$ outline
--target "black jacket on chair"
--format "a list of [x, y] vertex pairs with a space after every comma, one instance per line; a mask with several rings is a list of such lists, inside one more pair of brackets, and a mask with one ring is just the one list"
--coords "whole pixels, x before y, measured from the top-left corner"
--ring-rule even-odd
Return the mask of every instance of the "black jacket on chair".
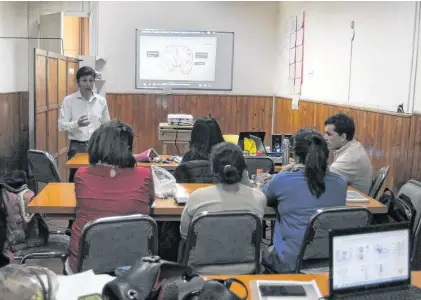
[[194, 161], [189, 161], [181, 163], [175, 170], [174, 175], [177, 183], [215, 183], [215, 177], [211, 170], [210, 161], [206, 160], [192, 160]]

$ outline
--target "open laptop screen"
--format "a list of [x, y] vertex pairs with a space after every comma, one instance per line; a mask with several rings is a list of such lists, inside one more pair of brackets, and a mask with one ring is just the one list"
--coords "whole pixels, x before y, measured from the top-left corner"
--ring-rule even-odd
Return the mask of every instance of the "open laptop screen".
[[383, 231], [364, 233], [365, 232], [346, 235], [333, 236], [331, 246], [332, 252], [331, 287], [333, 292], [358, 287], [368, 288], [370, 286], [376, 286], [399, 281], [400, 282], [409, 280], [410, 272], [409, 260], [410, 250], [410, 229], [387, 230]]

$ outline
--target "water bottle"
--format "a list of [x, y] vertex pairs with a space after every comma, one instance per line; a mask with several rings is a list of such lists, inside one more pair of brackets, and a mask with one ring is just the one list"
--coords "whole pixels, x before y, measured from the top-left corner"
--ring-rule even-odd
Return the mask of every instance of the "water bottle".
[[257, 172], [255, 176], [255, 187], [259, 189], [260, 189], [264, 182], [265, 175], [264, 174], [264, 170], [262, 169], [257, 169]]
[[252, 186], [252, 188], [255, 188], [256, 186], [256, 174], [252, 174], [251, 177], [251, 181], [250, 179]]
[[285, 166], [289, 164], [290, 152], [290, 142], [288, 138], [284, 138], [282, 142], [282, 152], [283, 150], [282, 157], [282, 165]]

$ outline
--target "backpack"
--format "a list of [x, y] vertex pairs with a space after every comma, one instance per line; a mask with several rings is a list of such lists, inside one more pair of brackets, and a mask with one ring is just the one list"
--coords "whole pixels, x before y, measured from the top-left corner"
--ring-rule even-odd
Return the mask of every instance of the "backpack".
[[16, 176], [12, 176], [12, 178], [5, 178], [0, 181], [0, 193], [2, 205], [6, 219], [6, 233], [7, 239], [5, 248], [13, 252], [32, 247], [42, 246], [48, 243], [49, 229], [43, 218], [38, 214], [30, 214], [25, 211], [27, 206], [34, 196], [34, 192], [29, 189], [22, 177]]
[[413, 223], [415, 219], [416, 211], [409, 197], [403, 194], [398, 197], [395, 197], [394, 193], [390, 190], [386, 188], [383, 194], [379, 199], [379, 203], [380, 202], [385, 205], [388, 209], [387, 216], [388, 220], [387, 223], [392, 223], [409, 222], [412, 228]]

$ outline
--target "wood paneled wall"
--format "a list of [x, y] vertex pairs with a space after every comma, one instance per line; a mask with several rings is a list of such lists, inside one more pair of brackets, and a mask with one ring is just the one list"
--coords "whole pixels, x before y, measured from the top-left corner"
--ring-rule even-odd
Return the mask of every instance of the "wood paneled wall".
[[[371, 159], [375, 173], [383, 166], [390, 165], [390, 171], [387, 179], [386, 186], [397, 189], [410, 178], [421, 179], [421, 167], [418, 162], [421, 158], [421, 116], [415, 116], [356, 108], [310, 101], [300, 101], [299, 110], [291, 110], [291, 99], [265, 97], [217, 95], [176, 95], [164, 96], [149, 94], [124, 94], [108, 93], [107, 98], [112, 119], [119, 119], [131, 125], [137, 134], [134, 150], [139, 152], [149, 147], [155, 148], [158, 152], [162, 151], [161, 144], [158, 140], [158, 122], [165, 122], [168, 113], [184, 113], [191, 114], [195, 117], [206, 116], [211, 114], [219, 123], [224, 134], [236, 134], [242, 131], [266, 131], [265, 145], [271, 145], [270, 137], [272, 133], [272, 112], [274, 120], [274, 128], [273, 133], [293, 133], [304, 127], [309, 127], [323, 132], [324, 122], [329, 116], [342, 111], [352, 116], [356, 123], [356, 139], [364, 145]], [[169, 153], [176, 153], [174, 146]]]
[[355, 120], [356, 128], [355, 139], [363, 144], [371, 159], [375, 175], [381, 167], [389, 165], [390, 169], [388, 177], [385, 186], [397, 189], [402, 185], [410, 178], [405, 174], [406, 170], [409, 166], [407, 162], [407, 156], [411, 152], [409, 136], [412, 121], [410, 115], [390, 112], [378, 111], [373, 111], [365, 109], [324, 103], [311, 101], [300, 101], [298, 110], [291, 110], [291, 99], [278, 98], [275, 103], [275, 110], [274, 133], [293, 133], [302, 128], [313, 128], [321, 132], [324, 132], [324, 121], [330, 116], [336, 113], [341, 112], [351, 116]]
[[[272, 97], [233, 96], [217, 95], [172, 95], [166, 96], [147, 94], [117, 94], [107, 93], [107, 97], [111, 118], [118, 119], [131, 125], [135, 131], [137, 135], [134, 147], [135, 152], [139, 152], [151, 147], [161, 152], [163, 147], [158, 139], [158, 124], [161, 122], [166, 122], [166, 118], [169, 113], [182, 113], [191, 114], [196, 117], [212, 115], [219, 123], [222, 131], [227, 134], [229, 133], [236, 134], [243, 130], [255, 131], [266, 131], [268, 138], [265, 139], [268, 145], [270, 140], [272, 109]], [[178, 153], [175, 147], [168, 147], [170, 153]]]
[[26, 153], [29, 147], [29, 92], [15, 92], [13, 93], [8, 93], [0, 94], [0, 168], [0, 174], [15, 170], [16, 169], [27, 170], [27, 157]]

